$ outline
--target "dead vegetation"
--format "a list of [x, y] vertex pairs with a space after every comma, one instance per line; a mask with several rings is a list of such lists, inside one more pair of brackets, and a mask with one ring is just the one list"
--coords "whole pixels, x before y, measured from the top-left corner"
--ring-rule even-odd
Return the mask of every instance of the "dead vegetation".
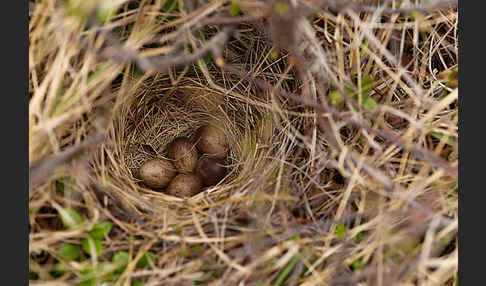
[[[458, 52], [457, 9], [455, 1], [295, 1], [157, 0], [147, 1], [42, 0], [29, 2], [29, 152], [30, 160], [29, 223], [30, 283], [34, 285], [455, 285], [458, 260], [457, 235], [458, 93], [457, 72]], [[194, 135], [197, 129], [210, 122], [223, 129], [229, 142], [228, 171], [221, 182], [186, 200], [148, 188], [137, 179], [138, 168], [148, 159], [166, 157], [165, 148], [176, 137]]]

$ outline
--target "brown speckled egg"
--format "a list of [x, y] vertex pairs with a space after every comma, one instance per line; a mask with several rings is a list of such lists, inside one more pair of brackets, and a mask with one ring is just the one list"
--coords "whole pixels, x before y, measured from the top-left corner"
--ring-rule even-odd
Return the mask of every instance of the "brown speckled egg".
[[179, 174], [171, 181], [167, 189], [167, 194], [178, 197], [189, 197], [193, 196], [197, 194], [201, 191], [202, 184], [201, 180], [197, 175], [193, 174]]
[[198, 129], [196, 137], [197, 147], [199, 151], [205, 154], [209, 155], [213, 157], [222, 159], [226, 157], [228, 149], [228, 144], [224, 132], [220, 129], [212, 125], [207, 125]]
[[174, 164], [176, 168], [180, 171], [185, 172], [192, 172], [197, 164], [198, 157], [198, 153], [194, 143], [192, 143], [190, 139], [181, 137], [179, 137], [170, 143], [167, 150], [167, 154], [170, 159], [174, 160]]
[[226, 172], [226, 168], [223, 160], [215, 158], [207, 157], [202, 157], [199, 161], [196, 167], [196, 172], [199, 176], [205, 186], [210, 186], [215, 185], [220, 182], [223, 177], [225, 176]]
[[175, 177], [177, 173], [175, 168], [173, 164], [169, 161], [165, 159], [158, 158], [146, 162], [140, 167], [139, 172], [139, 177], [144, 183], [150, 187], [157, 188], [162, 188], [168, 185], [171, 180]]

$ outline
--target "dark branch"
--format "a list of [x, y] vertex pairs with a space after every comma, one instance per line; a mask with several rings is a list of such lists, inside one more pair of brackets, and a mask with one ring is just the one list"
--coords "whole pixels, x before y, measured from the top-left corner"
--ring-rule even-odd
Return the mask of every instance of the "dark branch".
[[[147, 58], [141, 57], [135, 53], [123, 47], [111, 35], [109, 38], [112, 45], [106, 54], [107, 57], [118, 62], [134, 62], [143, 70], [147, 72], [155, 72], [164, 73], [168, 72], [170, 68], [181, 67], [192, 63], [202, 58], [208, 53], [220, 48], [226, 43], [234, 30], [234, 26], [226, 26], [202, 47], [190, 54], [184, 54], [176, 56], [167, 56], [160, 58]], [[218, 59], [216, 56], [215, 61]]]
[[30, 189], [34, 189], [43, 183], [51, 177], [55, 173], [56, 168], [69, 162], [87, 149], [101, 144], [105, 141], [105, 135], [102, 133], [98, 133], [91, 138], [90, 138], [77, 145], [70, 147], [58, 154], [38, 161], [31, 164], [29, 168], [30, 180]]

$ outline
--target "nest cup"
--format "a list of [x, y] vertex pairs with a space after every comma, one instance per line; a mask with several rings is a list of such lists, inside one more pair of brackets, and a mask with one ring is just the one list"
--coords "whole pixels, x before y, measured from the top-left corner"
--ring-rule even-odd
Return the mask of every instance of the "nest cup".
[[[255, 170], [246, 165], [250, 164], [247, 138], [250, 131], [255, 129], [265, 112], [258, 105], [250, 104], [243, 97], [239, 98], [225, 94], [223, 90], [217, 90], [207, 87], [206, 83], [190, 80], [181, 82], [176, 86], [171, 85], [168, 79], [148, 82], [136, 88], [136, 93], [117, 105], [111, 134], [112, 144], [105, 145], [102, 150], [105, 154], [99, 162], [99, 171], [105, 182], [109, 182], [127, 204], [137, 209], [148, 209], [155, 212], [158, 207], [165, 208], [169, 205], [185, 208], [187, 202], [194, 204], [207, 204], [230, 196], [235, 186], [239, 186], [252, 175], [246, 171], [242, 176], [241, 170]], [[154, 158], [167, 158], [167, 147], [176, 137], [187, 137], [195, 140], [196, 129], [211, 123], [224, 131], [228, 144], [228, 152], [226, 160], [228, 167], [225, 178], [216, 186], [205, 188], [198, 194], [189, 198], [181, 198], [168, 195], [164, 189], [155, 190], [143, 184], [138, 176], [138, 170], [143, 163]], [[252, 101], [264, 100], [255, 96]]]

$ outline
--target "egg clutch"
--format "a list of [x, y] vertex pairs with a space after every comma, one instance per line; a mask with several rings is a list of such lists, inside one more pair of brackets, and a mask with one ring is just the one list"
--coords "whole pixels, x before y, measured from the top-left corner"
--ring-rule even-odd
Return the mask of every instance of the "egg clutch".
[[216, 185], [223, 179], [226, 174], [227, 168], [225, 165], [225, 161], [228, 151], [228, 144], [224, 132], [219, 128], [212, 125], [207, 125], [198, 129], [194, 140], [184, 137], [179, 137], [172, 141], [167, 147], [167, 155], [168, 159], [158, 158], [147, 161], [139, 168], [139, 176], [145, 185], [157, 189], [166, 188], [166, 193], [173, 196], [180, 197], [191, 197], [202, 191], [202, 188]]

